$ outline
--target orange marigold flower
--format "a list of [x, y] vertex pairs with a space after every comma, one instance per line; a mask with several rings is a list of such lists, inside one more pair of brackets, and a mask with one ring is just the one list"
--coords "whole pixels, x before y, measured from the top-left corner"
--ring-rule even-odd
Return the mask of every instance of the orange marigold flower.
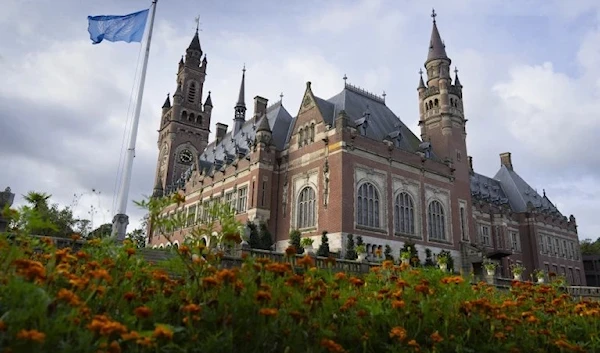
[[335, 279], [339, 281], [340, 280], [346, 279], [347, 278], [346, 274], [342, 272], [337, 272], [339, 273], [336, 273], [334, 277], [335, 277]]
[[152, 310], [146, 306], [141, 306], [134, 309], [134, 311], [135, 315], [139, 318], [147, 318], [151, 316], [152, 314]]
[[407, 330], [402, 327], [397, 326], [392, 328], [389, 334], [390, 338], [396, 338], [400, 341], [404, 340], [407, 336]]
[[341, 353], [345, 352], [344, 348], [339, 344], [332, 340], [331, 339], [323, 338], [320, 343], [322, 347], [326, 348], [330, 353]]
[[121, 353], [121, 348], [119, 344], [116, 340], [113, 340], [108, 347], [107, 352], [110, 353]]
[[136, 294], [132, 292], [128, 292], [124, 294], [124, 299], [128, 301], [131, 301], [136, 298]]
[[413, 339], [408, 342], [407, 343], [408, 346], [413, 347], [415, 351], [419, 351], [420, 347], [420, 345], [416, 342], [417, 341]]
[[194, 303], [183, 306], [182, 311], [190, 313], [199, 313], [202, 309], [202, 307], [196, 304], [192, 304]]
[[271, 300], [272, 297], [270, 292], [264, 291], [259, 291], [261, 290], [257, 291], [256, 296], [255, 296], [257, 301], [267, 301]]
[[464, 278], [461, 276], [453, 276], [449, 277], [445, 277], [440, 281], [444, 284], [449, 284], [453, 283], [455, 284], [459, 284], [464, 282]]
[[234, 282], [236, 278], [236, 274], [235, 270], [227, 269], [221, 269], [216, 275], [217, 278], [221, 281], [229, 282], [232, 283]]
[[287, 257], [292, 257], [296, 255], [297, 253], [297, 249], [295, 247], [290, 245], [285, 249], [285, 253]]
[[106, 269], [96, 269], [98, 270], [93, 270], [89, 272], [89, 275], [94, 278], [99, 279], [103, 279], [107, 282], [111, 282], [112, 280], [111, 276], [110, 275]]
[[136, 340], [136, 344], [147, 347], [150, 347], [154, 345], [154, 343], [152, 339], [150, 337], [144, 336], [145, 337], [141, 337]]
[[204, 277], [202, 280], [203, 285], [210, 286], [215, 286], [219, 284], [219, 280], [216, 278], [212, 276], [208, 277]]
[[122, 334], [128, 332], [127, 327], [120, 323], [115, 321], [111, 321], [109, 318], [104, 315], [96, 315], [92, 320], [92, 321], [87, 327], [92, 331], [104, 336], [108, 336], [112, 334]]
[[132, 332], [121, 334], [121, 338], [125, 341], [136, 339], [139, 339], [140, 337], [139, 333], [135, 331], [130, 331]]
[[278, 309], [274, 308], [262, 308], [259, 310], [259, 314], [265, 316], [276, 316], [278, 313]]
[[75, 233], [71, 235], [71, 239], [75, 241], [79, 240], [81, 237], [81, 235], [76, 233]]
[[436, 331], [430, 335], [431, 340], [435, 343], [438, 343], [443, 341], [443, 339], [441, 335], [440, 335], [438, 331]]
[[299, 260], [297, 260], [297, 265], [308, 267], [310, 267], [314, 266], [314, 260], [311, 256], [307, 255], [306, 255]]
[[494, 335], [494, 337], [500, 340], [502, 340], [506, 338], [506, 335], [502, 332], [496, 332]]
[[395, 309], [399, 309], [404, 307], [405, 306], [405, 302], [402, 300], [393, 300], [392, 303], [392, 307]]
[[65, 301], [71, 305], [76, 306], [80, 304], [81, 302], [80, 298], [74, 293], [70, 290], [63, 288], [61, 288], [58, 293], [57, 295], [57, 299]]
[[136, 249], [134, 248], [129, 248], [125, 249], [126, 253], [130, 256], [134, 255], [136, 253]]
[[173, 331], [169, 328], [167, 326], [161, 325], [157, 325], [153, 333], [153, 337], [160, 338], [162, 338], [170, 340], [173, 338]]
[[31, 330], [27, 330], [23, 329], [17, 333], [17, 338], [19, 339], [33, 341], [40, 343], [43, 343], [46, 337], [46, 334], [42, 332], [35, 330], [36, 329]]
[[366, 283], [363, 280], [355, 277], [352, 277], [349, 279], [350, 283], [351, 283], [357, 287], [360, 287], [364, 285]]
[[184, 245], [183, 245], [181, 246], [180, 246], [178, 250], [181, 254], [186, 255], [190, 253], [190, 248], [188, 246]]

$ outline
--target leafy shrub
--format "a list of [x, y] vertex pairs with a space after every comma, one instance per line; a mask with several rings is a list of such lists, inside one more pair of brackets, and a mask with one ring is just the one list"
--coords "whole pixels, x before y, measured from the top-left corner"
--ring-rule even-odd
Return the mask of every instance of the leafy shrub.
[[327, 232], [328, 231], [323, 231], [322, 234], [321, 243], [317, 251], [317, 256], [328, 257], [330, 252], [328, 241]]

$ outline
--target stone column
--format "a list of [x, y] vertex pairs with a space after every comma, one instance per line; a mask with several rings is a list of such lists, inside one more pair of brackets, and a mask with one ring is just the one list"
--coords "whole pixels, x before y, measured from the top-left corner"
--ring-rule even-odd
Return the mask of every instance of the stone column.
[[11, 192], [11, 191], [10, 187], [7, 187], [4, 192], [0, 192], [0, 232], [5, 232], [7, 228], [8, 224], [8, 220], [3, 218], [2, 214], [2, 210], [7, 206], [9, 207], [12, 206], [14, 200], [15, 194]]

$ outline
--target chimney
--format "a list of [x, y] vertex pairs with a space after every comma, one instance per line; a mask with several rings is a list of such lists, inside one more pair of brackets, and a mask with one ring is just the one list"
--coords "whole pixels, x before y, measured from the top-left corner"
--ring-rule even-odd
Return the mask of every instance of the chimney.
[[512, 171], [513, 169], [513, 167], [511, 157], [511, 153], [509, 152], [500, 153], [501, 165], [504, 165], [507, 169]]
[[254, 117], [256, 118], [261, 116], [264, 114], [266, 114], [267, 108], [268, 99], [259, 96], [255, 96], [257, 97], [254, 97]]
[[228, 125], [221, 123], [217, 123], [216, 126], [216, 142], [217, 144], [221, 142], [223, 139], [227, 131], [228, 127]]
[[468, 156], [469, 169], [472, 173], [474, 171], [473, 166], [473, 158], [472, 156]]

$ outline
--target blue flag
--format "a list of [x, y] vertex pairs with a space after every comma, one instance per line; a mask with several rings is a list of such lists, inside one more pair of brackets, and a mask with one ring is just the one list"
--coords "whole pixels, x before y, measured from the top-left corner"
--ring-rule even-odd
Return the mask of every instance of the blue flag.
[[88, 16], [88, 23], [89, 21], [88, 31], [93, 44], [98, 44], [104, 40], [115, 42], [119, 41], [132, 42], [141, 42], [144, 32], [147, 20], [149, 9], [121, 16], [106, 15], [94, 16]]

